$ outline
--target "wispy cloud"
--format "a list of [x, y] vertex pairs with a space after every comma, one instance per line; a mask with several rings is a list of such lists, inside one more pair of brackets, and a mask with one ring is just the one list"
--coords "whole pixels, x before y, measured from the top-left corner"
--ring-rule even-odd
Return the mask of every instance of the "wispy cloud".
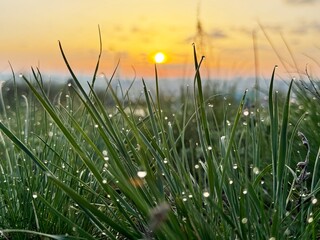
[[295, 34], [304, 34], [310, 31], [312, 32], [319, 33], [320, 31], [320, 22], [302, 22], [291, 30], [292, 33]]
[[223, 39], [228, 38], [228, 36], [224, 31], [219, 29], [216, 29], [212, 31], [209, 33], [209, 36], [215, 39]]
[[285, 0], [286, 3], [293, 4], [308, 4], [315, 3], [318, 1], [316, 0]]
[[201, 36], [199, 34], [195, 34], [191, 36], [189, 36], [182, 42], [188, 42], [192, 41], [192, 42], [197, 40], [200, 37], [208, 39], [206, 40], [215, 39], [213, 40], [224, 39], [229, 38], [229, 35], [223, 30], [216, 28], [214, 29], [213, 29], [209, 32], [203, 32]]

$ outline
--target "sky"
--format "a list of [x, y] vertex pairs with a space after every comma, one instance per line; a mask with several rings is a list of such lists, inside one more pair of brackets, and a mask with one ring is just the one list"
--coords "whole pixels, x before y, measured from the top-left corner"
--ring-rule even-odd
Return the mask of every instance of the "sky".
[[[163, 52], [166, 56], [166, 62], [157, 65], [160, 78], [193, 78], [193, 42], [198, 50], [198, 57], [205, 56], [202, 69], [204, 75], [210, 78], [228, 79], [241, 76], [252, 76], [256, 75], [255, 62], [257, 66], [257, 74], [266, 77], [270, 75], [275, 64], [279, 65], [279, 72], [292, 76], [297, 73], [293, 58], [299, 71], [303, 72], [307, 65], [310, 72], [319, 73], [320, 53], [320, 21], [319, 16], [320, 0], [224, 0], [107, 0], [0, 0], [0, 75], [10, 72], [10, 62], [15, 72], [30, 73], [30, 67], [38, 67], [41, 72], [51, 75], [68, 73], [60, 53], [58, 41], [60, 41], [71, 66], [77, 75], [93, 74], [99, 52], [99, 35], [98, 26], [100, 26], [103, 48], [99, 72], [110, 77], [118, 63], [117, 76], [124, 79], [143, 78], [154, 78], [154, 55], [158, 52]], [[255, 41], [256, 51], [252, 49]]]

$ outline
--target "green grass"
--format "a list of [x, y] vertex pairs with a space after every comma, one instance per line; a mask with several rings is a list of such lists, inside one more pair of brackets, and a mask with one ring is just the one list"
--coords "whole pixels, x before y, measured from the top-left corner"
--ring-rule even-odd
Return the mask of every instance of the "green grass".
[[[201, 77], [202, 58], [199, 62], [194, 46], [195, 75], [193, 89], [183, 89], [179, 98], [168, 100], [159, 89], [157, 69], [155, 69], [156, 90], [153, 95], [142, 80], [143, 99], [134, 100], [121, 88], [122, 96], [108, 82], [105, 97], [112, 100], [113, 104], [107, 104], [94, 88], [102, 47], [92, 79], [88, 84], [90, 91], [86, 92], [73, 71], [59, 42], [61, 53], [73, 79], [72, 85], [56, 93], [55, 98], [49, 97], [39, 69], [32, 69], [32, 78], [20, 76], [29, 87], [22, 97], [14, 84], [14, 106], [9, 105], [6, 98], [1, 98], [0, 147], [0, 238], [7, 239], [233, 239], [317, 239], [320, 233], [319, 224], [320, 213], [317, 198], [320, 189], [319, 174], [319, 144], [316, 140], [318, 134], [305, 126], [319, 123], [320, 118], [297, 110], [302, 102], [291, 104], [291, 92], [295, 85], [292, 80], [284, 97], [274, 89], [276, 67], [272, 73], [267, 103], [256, 102], [249, 104], [246, 96], [260, 89], [246, 90], [240, 100], [233, 98], [234, 91], [228, 97], [219, 95], [213, 87], [203, 85]], [[136, 115], [139, 111], [147, 112], [145, 116]], [[294, 88], [303, 95], [303, 89]], [[308, 178], [304, 178], [309, 171]]]

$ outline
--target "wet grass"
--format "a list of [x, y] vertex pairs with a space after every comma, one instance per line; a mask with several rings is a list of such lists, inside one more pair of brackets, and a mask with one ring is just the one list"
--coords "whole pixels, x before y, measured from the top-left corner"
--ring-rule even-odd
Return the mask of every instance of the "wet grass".
[[220, 95], [204, 86], [201, 77], [201, 66], [203, 59], [199, 60], [194, 47], [195, 78], [193, 87], [182, 89], [180, 97], [174, 100], [163, 97], [158, 86], [158, 74], [155, 70], [156, 90], [153, 95], [142, 80], [143, 101], [139, 100], [139, 106], [124, 90], [121, 97], [108, 81], [105, 94], [112, 99], [113, 105], [106, 105], [94, 88], [101, 52], [92, 79], [88, 84], [90, 91], [86, 92], [70, 66], [61, 44], [59, 45], [65, 62], [74, 81], [63, 93], [57, 92], [56, 98], [50, 99], [45, 91], [41, 74], [36, 68], [32, 70], [32, 77], [19, 76], [28, 85], [28, 94], [21, 96], [15, 89], [14, 106], [9, 108], [5, 98], [1, 101], [3, 108], [0, 125], [1, 156], [0, 169], [0, 232], [3, 239], [211, 239], [316, 239], [319, 235], [319, 223], [320, 214], [317, 197], [320, 189], [319, 174], [319, 145], [316, 132], [306, 128], [310, 122], [319, 123], [319, 117], [312, 118], [304, 111], [309, 111], [308, 101], [298, 97], [293, 104], [291, 93], [294, 83], [290, 82], [286, 93], [278, 93], [274, 88], [276, 67], [271, 75], [270, 84], [266, 103], [257, 99], [253, 102], [248, 101], [247, 94], [255, 94], [259, 89], [246, 90], [240, 99]]

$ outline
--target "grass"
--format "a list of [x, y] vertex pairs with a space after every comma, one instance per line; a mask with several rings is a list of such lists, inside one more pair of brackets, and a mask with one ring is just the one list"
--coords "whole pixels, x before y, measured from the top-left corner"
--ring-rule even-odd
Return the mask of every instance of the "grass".
[[[142, 80], [143, 100], [135, 101], [123, 89], [121, 97], [108, 81], [105, 98], [112, 99], [113, 105], [106, 104], [94, 87], [101, 54], [101, 46], [96, 68], [87, 92], [79, 82], [68, 61], [60, 42], [61, 53], [73, 80], [70, 86], [50, 98], [39, 69], [32, 69], [32, 77], [19, 76], [29, 86], [22, 97], [17, 89], [15, 75], [13, 74], [14, 105], [10, 105], [1, 94], [0, 151], [1, 155], [0, 170], [0, 238], [8, 239], [228, 239], [317, 239], [320, 233], [319, 226], [320, 211], [317, 198], [320, 189], [319, 174], [319, 160], [320, 154], [317, 133], [307, 126], [320, 122], [318, 114], [312, 117], [299, 107], [309, 108], [309, 100], [297, 97], [293, 104], [291, 93], [295, 85], [291, 80], [285, 98], [274, 89], [276, 66], [271, 76], [267, 102], [263, 103], [258, 99], [251, 105], [246, 96], [256, 90], [246, 90], [240, 100], [233, 99], [231, 93], [228, 99], [210, 91], [210, 86], [202, 87], [201, 70], [202, 59], [198, 59], [194, 46], [195, 75], [193, 89], [184, 89], [179, 99], [167, 101], [159, 90], [157, 69], [155, 69], [156, 90], [153, 95]], [[304, 96], [303, 88], [294, 88]], [[136, 115], [139, 111], [147, 114], [142, 116]]]

